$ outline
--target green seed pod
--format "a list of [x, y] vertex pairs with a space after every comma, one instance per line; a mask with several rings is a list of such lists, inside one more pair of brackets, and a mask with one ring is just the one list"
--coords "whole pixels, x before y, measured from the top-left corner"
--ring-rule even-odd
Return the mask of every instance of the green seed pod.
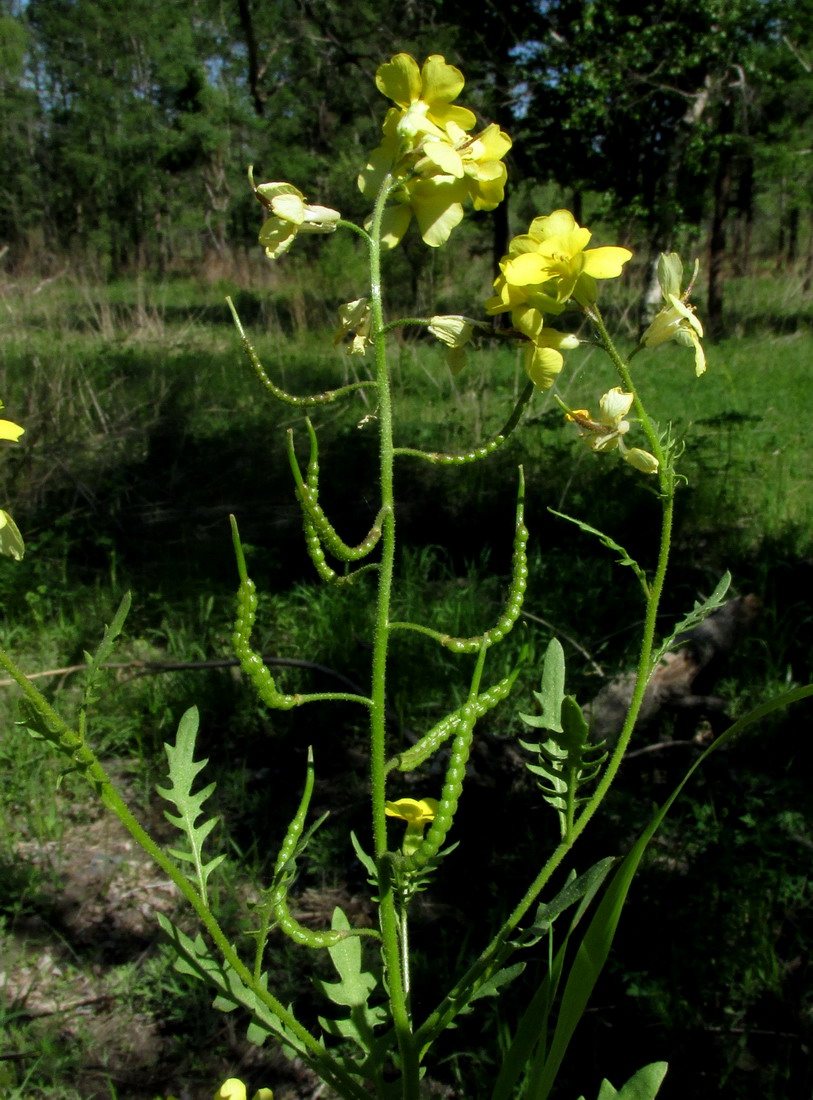
[[289, 461], [294, 478], [296, 494], [303, 512], [303, 521], [312, 528], [325, 548], [338, 560], [346, 562], [357, 561], [369, 554], [381, 538], [383, 521], [388, 509], [382, 508], [368, 534], [358, 545], [351, 547], [342, 540], [327, 517], [318, 501], [318, 451], [316, 435], [309, 419], [307, 425], [310, 436], [311, 447], [306, 479], [304, 480], [294, 451], [292, 429], [287, 432], [287, 448]]
[[501, 640], [513, 627], [521, 612], [528, 581], [527, 544], [530, 535], [524, 523], [524, 476], [520, 474], [520, 491], [518, 496], [512, 567], [512, 581], [504, 611], [495, 625], [483, 634], [467, 638], [460, 638], [443, 635], [438, 638], [442, 644], [454, 652], [476, 653], [484, 645], [489, 646]]
[[270, 672], [264, 664], [260, 655], [253, 651], [250, 645], [250, 639], [254, 624], [258, 602], [254, 582], [246, 575], [241, 581], [237, 597], [237, 613], [233, 637], [233, 649], [240, 662], [241, 669], [250, 680], [261, 699], [269, 708], [286, 710], [298, 705], [298, 697], [280, 693]]
[[419, 847], [413, 854], [403, 859], [402, 867], [405, 872], [417, 871], [436, 855], [443, 845], [453, 821], [461, 793], [472, 741], [474, 725], [477, 717], [475, 704], [468, 702], [459, 709], [458, 727], [451, 747], [450, 758], [436, 815]]
[[[430, 730], [414, 745], [388, 762], [387, 771], [395, 769], [402, 772], [412, 771], [430, 758], [445, 741], [456, 731], [460, 721], [462, 706], [445, 717]], [[509, 676], [500, 681], [485, 692], [477, 696], [473, 703], [477, 719], [481, 717], [509, 695], [514, 682], [518, 673], [518, 669]]]
[[333, 947], [353, 933], [352, 931], [338, 930], [315, 931], [307, 928], [297, 921], [290, 913], [284, 888], [277, 896], [272, 896], [271, 903], [272, 911], [277, 924], [281, 931], [299, 945], [314, 949], [321, 949]]

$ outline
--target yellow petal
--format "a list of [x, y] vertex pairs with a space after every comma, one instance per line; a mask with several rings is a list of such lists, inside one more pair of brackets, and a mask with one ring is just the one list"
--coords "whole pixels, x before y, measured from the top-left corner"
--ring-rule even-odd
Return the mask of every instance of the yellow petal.
[[[441, 172], [461, 179], [464, 174], [464, 168], [463, 161], [459, 153], [447, 141], [428, 139], [422, 146], [423, 157], [438, 168]], [[418, 170], [421, 171], [422, 166], [419, 162]]]
[[421, 73], [421, 98], [432, 106], [451, 103], [463, 89], [465, 81], [461, 71], [455, 67], [446, 63], [445, 58], [441, 55], [431, 55], [424, 63]]
[[411, 102], [421, 97], [421, 76], [416, 60], [410, 55], [403, 52], [392, 57], [390, 61], [379, 67], [376, 74], [376, 86], [383, 94], [404, 108], [408, 107]]
[[419, 181], [412, 190], [413, 207], [424, 242], [431, 247], [438, 247], [446, 243], [452, 230], [463, 220], [464, 212], [460, 199], [462, 196], [460, 187], [455, 180], [449, 184], [433, 181]]
[[398, 245], [409, 227], [412, 216], [412, 209], [408, 204], [402, 203], [385, 209], [382, 219], [381, 232], [381, 243], [384, 248], [391, 249]]
[[614, 278], [621, 274], [623, 266], [632, 256], [632, 252], [625, 248], [613, 246], [606, 246], [585, 251], [583, 272], [595, 278]]
[[508, 134], [502, 131], [497, 123], [492, 123], [483, 130], [478, 136], [478, 140], [482, 143], [483, 149], [482, 160], [501, 160], [510, 150], [512, 146], [512, 141]]
[[301, 195], [287, 193], [278, 195], [272, 200], [271, 207], [273, 214], [278, 217], [299, 225], [305, 220], [305, 204]]
[[25, 429], [14, 423], [8, 420], [0, 419], [0, 439], [8, 440], [16, 442], [23, 433]]
[[541, 347], [531, 344], [526, 352], [526, 361], [525, 368], [529, 378], [539, 390], [545, 390], [551, 387], [563, 365], [563, 356], [554, 349]]
[[453, 104], [436, 103], [431, 105], [430, 112], [431, 119], [440, 127], [447, 128], [452, 122], [462, 130], [468, 132], [476, 126], [476, 116], [469, 109]]
[[535, 218], [531, 224], [529, 232], [533, 235], [543, 240], [551, 236], [557, 236], [567, 234], [573, 231], [577, 226], [575, 219], [570, 211], [560, 209], [547, 216]]
[[539, 284], [545, 281], [551, 277], [550, 266], [548, 260], [535, 251], [533, 252], [524, 252], [509, 260], [504, 269], [505, 278], [508, 283], [517, 286], [525, 286]]
[[411, 825], [427, 824], [433, 820], [437, 812], [438, 806], [437, 800], [430, 798], [419, 800], [408, 798], [403, 798], [398, 800], [385, 802], [385, 815], [403, 819]]
[[266, 220], [260, 231], [259, 238], [260, 243], [265, 247], [267, 256], [271, 259], [277, 259], [289, 249], [295, 238], [297, 230], [297, 226], [291, 222], [273, 217]]
[[626, 416], [632, 405], [634, 398], [632, 393], [624, 393], [620, 387], [615, 387], [603, 395], [600, 401], [600, 417], [602, 423], [615, 427], [621, 419]]

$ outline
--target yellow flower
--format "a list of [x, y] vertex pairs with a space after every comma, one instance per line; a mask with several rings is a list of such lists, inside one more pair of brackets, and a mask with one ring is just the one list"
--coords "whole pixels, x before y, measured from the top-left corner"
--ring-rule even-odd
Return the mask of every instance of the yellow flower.
[[628, 249], [613, 246], [586, 249], [592, 235], [588, 229], [579, 226], [568, 210], [556, 210], [550, 216], [534, 218], [527, 234], [512, 239], [508, 255], [501, 263], [501, 274], [495, 282], [497, 296], [488, 302], [489, 312], [496, 313], [515, 308], [517, 303], [528, 303], [543, 312], [561, 313], [571, 298], [584, 308], [596, 302], [595, 280], [617, 277], [632, 254]]
[[438, 807], [438, 801], [432, 798], [417, 800], [409, 798], [404, 798], [394, 801], [386, 801], [385, 810], [387, 816], [399, 818], [407, 822], [407, 826], [402, 847], [403, 854], [409, 856], [418, 848], [423, 837], [425, 827], [433, 821], [436, 815]]
[[[241, 1080], [234, 1078], [230, 1078], [223, 1083], [215, 1094], [214, 1100], [246, 1100], [247, 1096], [247, 1092], [246, 1087]], [[253, 1100], [273, 1100], [273, 1094], [271, 1089], [265, 1088], [260, 1088], [254, 1095]]]
[[415, 172], [430, 179], [436, 174], [445, 174], [463, 182], [465, 195], [477, 210], [492, 210], [503, 200], [507, 169], [502, 160], [512, 146], [511, 139], [495, 124], [491, 124], [478, 134], [469, 135], [453, 121], [448, 123], [443, 137], [436, 139], [426, 138], [421, 147], [421, 157], [416, 161]]
[[673, 253], [661, 255], [658, 267], [658, 275], [665, 304], [641, 337], [641, 343], [648, 347], [653, 347], [670, 340], [694, 349], [696, 377], [702, 375], [706, 369], [705, 355], [701, 342], [703, 328], [692, 307], [684, 303], [689, 291], [681, 299], [680, 290], [683, 270], [679, 255]]
[[465, 365], [466, 357], [466, 345], [471, 341], [475, 328], [479, 322], [461, 315], [436, 315], [431, 318], [428, 327], [429, 332], [446, 345], [445, 352], [445, 358], [453, 375], [458, 375]]
[[371, 307], [367, 298], [361, 298], [340, 306], [338, 311], [339, 315], [340, 325], [334, 336], [333, 345], [340, 343], [347, 336], [352, 334], [352, 340], [347, 346], [347, 354], [352, 355], [364, 355], [368, 346], [372, 344], [371, 336], [372, 318]]
[[398, 124], [399, 131], [407, 141], [428, 133], [440, 138], [447, 123], [453, 122], [464, 131], [472, 129], [476, 121], [474, 114], [465, 108], [451, 104], [463, 88], [465, 81], [459, 69], [447, 63], [442, 55], [430, 55], [420, 71], [414, 57], [401, 52], [379, 68], [376, 74], [376, 84], [379, 90], [400, 108]]
[[289, 249], [298, 233], [329, 233], [334, 232], [341, 217], [339, 212], [323, 206], [307, 204], [303, 193], [291, 184], [284, 182], [272, 182], [254, 186], [252, 169], [249, 169], [249, 178], [257, 198], [270, 214], [260, 230], [259, 239], [270, 259], [277, 259]]
[[584, 409], [567, 411], [567, 418], [579, 427], [581, 437], [593, 451], [606, 452], [617, 448], [625, 460], [644, 473], [655, 473], [659, 465], [658, 460], [651, 454], [638, 448], [627, 448], [624, 438], [630, 427], [629, 422], [625, 419], [633, 403], [633, 394], [623, 392], [620, 387], [615, 387], [603, 395], [600, 401], [600, 412], [597, 420], [592, 419], [588, 411]]

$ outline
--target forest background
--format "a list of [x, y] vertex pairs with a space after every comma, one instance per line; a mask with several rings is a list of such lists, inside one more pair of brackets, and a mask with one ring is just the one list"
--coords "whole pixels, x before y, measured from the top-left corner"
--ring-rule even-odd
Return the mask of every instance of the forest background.
[[[465, 103], [512, 135], [507, 203], [467, 219], [441, 252], [408, 237], [386, 260], [391, 303], [399, 312], [477, 312], [509, 239], [535, 216], [566, 205], [601, 243], [625, 244], [636, 252], [624, 285], [608, 289], [607, 316], [632, 347], [653, 259], [665, 248], [702, 260], [697, 309], [710, 337], [708, 374], [690, 388], [680, 348], [662, 353], [651, 408], [689, 436], [667, 615], [674, 621], [729, 568], [737, 591], [758, 593], [764, 612], [721, 688], [735, 714], [810, 675], [813, 620], [804, 592], [811, 579], [813, 505], [808, 372], [813, 350], [813, 2], [778, 0], [504, 2], [276, 0], [0, 0], [0, 398], [27, 435], [3, 456], [0, 486], [29, 546], [25, 560], [0, 571], [4, 643], [36, 673], [80, 665], [127, 586], [135, 592], [121, 668], [96, 720], [102, 753], [160, 832], [153, 783], [181, 711], [198, 703], [233, 860], [225, 864], [221, 906], [267, 873], [264, 838], [278, 839], [291, 807], [265, 801], [269, 767], [296, 791], [306, 739], [293, 720], [258, 710], [238, 681], [204, 662], [228, 660], [234, 569], [225, 516], [237, 513], [263, 596], [264, 652], [320, 664], [360, 682], [366, 675], [364, 602], [340, 604], [316, 586], [301, 553], [301, 530], [281, 447], [286, 416], [260, 402], [222, 299], [230, 293], [267, 366], [298, 393], [321, 389], [354, 369], [332, 339], [336, 308], [363, 285], [364, 260], [345, 238], [297, 241], [295, 252], [271, 266], [256, 243], [262, 214], [245, 177], [287, 180], [354, 221], [368, 213], [354, 180], [379, 137], [382, 102], [373, 74], [394, 52], [441, 53], [466, 74]], [[809, 741], [798, 717], [769, 723], [695, 783], [645, 866], [561, 1095], [595, 1094], [602, 1074], [619, 1084], [650, 1055], [672, 1063], [663, 1096], [808, 1098], [811, 1090], [813, 911], [810, 880]], [[273, 1053], [250, 1049], [241, 1032], [174, 974], [149, 914], [168, 901], [67, 778], [62, 784], [39, 746], [13, 738], [14, 701], [2, 687], [0, 894], [5, 1096], [59, 1100], [208, 1096], [228, 1072], [274, 1085], [278, 1097], [312, 1095], [314, 1085]], [[558, 527], [544, 506], [563, 508], [614, 534], [646, 563], [654, 502], [628, 471], [575, 451], [559, 411], [538, 397], [525, 430], [485, 476], [405, 472], [399, 479], [405, 592], [416, 606], [444, 607], [462, 632], [477, 632], [482, 601], [500, 603], [509, 548], [488, 545], [487, 533], [510, 528], [516, 463], [524, 461], [534, 496], [526, 696], [539, 684], [536, 664], [552, 631], [567, 641], [569, 666], [584, 699], [632, 655], [629, 595], [608, 552]], [[500, 424], [521, 376], [514, 351], [482, 354], [455, 380], [432, 344], [418, 336], [399, 345], [397, 386], [405, 433], [422, 445], [462, 448]], [[354, 762], [357, 770], [299, 885], [303, 918], [324, 925], [337, 898], [351, 912], [366, 888], [344, 845], [365, 780], [350, 716], [341, 742], [312, 718], [308, 730], [327, 777]], [[497, 712], [476, 765], [483, 778], [460, 833], [477, 846], [495, 796], [510, 788], [516, 847], [488, 863], [484, 919], [498, 919], [505, 890], [544, 824], [534, 785], [520, 788], [503, 744], [517, 733], [516, 715]], [[608, 809], [600, 857], [625, 846], [697, 750], [684, 746], [630, 760]], [[319, 425], [323, 452], [345, 476], [324, 484], [327, 502], [362, 526], [369, 462], [356, 407]], [[478, 1032], [462, 1024], [460, 1045], [482, 1052], [469, 1063], [452, 1046], [436, 1095], [470, 1096], [514, 1021], [504, 999]], [[394, 678], [392, 706], [406, 728], [421, 728], [441, 705], [435, 689], [450, 673], [407, 645]], [[426, 907], [428, 972], [453, 971], [470, 935], [452, 883]], [[587, 346], [571, 354], [570, 407], [596, 402], [595, 359]], [[81, 697], [75, 676], [65, 673], [41, 678], [63, 701]], [[281, 947], [280, 983], [302, 996], [301, 972]], [[641, 950], [656, 928], [657, 951]]]

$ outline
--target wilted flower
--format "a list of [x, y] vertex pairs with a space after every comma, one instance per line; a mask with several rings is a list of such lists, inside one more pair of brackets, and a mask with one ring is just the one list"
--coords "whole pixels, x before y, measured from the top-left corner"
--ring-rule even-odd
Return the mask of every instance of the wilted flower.
[[680, 298], [683, 270], [682, 263], [677, 253], [661, 254], [658, 266], [658, 275], [665, 304], [641, 337], [641, 343], [648, 347], [653, 347], [670, 340], [694, 349], [696, 375], [700, 376], [706, 369], [705, 355], [700, 341], [703, 335], [703, 328], [692, 307], [684, 303], [689, 291]]
[[627, 448], [624, 438], [630, 427], [629, 422], [625, 419], [633, 403], [633, 394], [623, 392], [620, 387], [615, 387], [603, 395], [600, 401], [600, 412], [597, 420], [592, 419], [587, 409], [571, 410], [567, 412], [567, 418], [576, 423], [580, 430], [580, 436], [593, 451], [606, 452], [617, 448], [625, 460], [644, 473], [655, 473], [659, 465], [658, 458], [639, 448]]
[[[247, 1100], [247, 1092], [245, 1084], [240, 1080], [235, 1078], [231, 1078], [224, 1081], [214, 1096], [214, 1100]], [[271, 1089], [265, 1088], [261, 1088], [255, 1092], [252, 1100], [273, 1100], [273, 1094]]]
[[259, 239], [270, 259], [277, 259], [289, 249], [297, 233], [329, 233], [334, 232], [341, 217], [338, 211], [323, 206], [307, 204], [304, 194], [291, 184], [284, 182], [271, 182], [254, 186], [252, 173], [250, 168], [249, 177], [256, 196], [270, 214], [260, 230]]
[[0, 510], [0, 553], [9, 556], [18, 561], [23, 559], [25, 547], [23, 539], [12, 517], [5, 510]]
[[466, 345], [471, 341], [477, 321], [461, 315], [436, 315], [431, 318], [428, 327], [429, 332], [446, 345], [445, 352], [445, 357], [453, 375], [457, 375], [463, 368], [466, 361]]
[[407, 826], [402, 847], [403, 854], [408, 856], [414, 853], [420, 845], [426, 825], [431, 823], [435, 818], [438, 807], [438, 801], [432, 798], [417, 800], [410, 798], [402, 798], [395, 801], [386, 801], [385, 810], [387, 816], [399, 818], [407, 822]]
[[339, 315], [340, 325], [334, 336], [334, 345], [338, 344], [352, 333], [352, 340], [347, 346], [347, 353], [351, 355], [364, 355], [368, 346], [372, 344], [371, 336], [372, 316], [369, 299], [361, 298], [340, 306], [338, 311]]

